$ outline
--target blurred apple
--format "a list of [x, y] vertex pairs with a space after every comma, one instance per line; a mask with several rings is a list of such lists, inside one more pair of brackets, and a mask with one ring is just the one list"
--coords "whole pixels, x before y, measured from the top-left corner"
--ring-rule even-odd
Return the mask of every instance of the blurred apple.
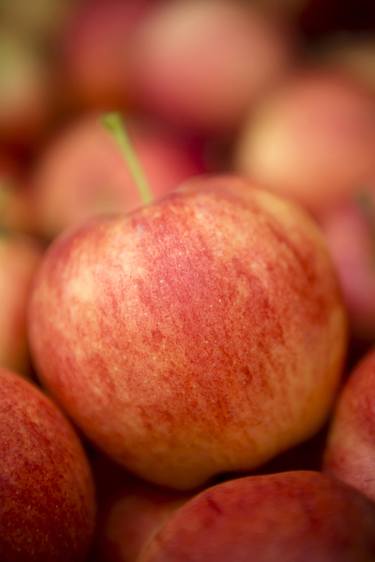
[[375, 341], [375, 193], [374, 189], [364, 189], [360, 191], [350, 200], [342, 203], [320, 218], [320, 222], [325, 233], [330, 250], [337, 269], [348, 311], [353, 335], [362, 340]]
[[33, 233], [36, 229], [31, 190], [22, 185], [22, 180], [18, 171], [13, 163], [4, 158], [0, 154], [0, 229], [15, 231], [26, 233]]
[[49, 79], [47, 67], [42, 59], [32, 46], [15, 34], [0, 27], [0, 142], [8, 144], [23, 145], [31, 143], [38, 136], [45, 125], [49, 109], [48, 95], [49, 91]]
[[0, 366], [9, 368], [23, 374], [27, 373], [29, 365], [29, 357], [27, 341], [26, 314], [32, 281], [36, 268], [39, 264], [41, 253], [39, 246], [31, 239], [15, 234], [9, 234], [4, 231], [0, 231], [0, 299], [1, 303], [0, 314]]
[[[51, 238], [69, 226], [96, 215], [107, 212], [130, 212], [142, 204], [137, 188], [116, 142], [104, 127], [98, 116], [87, 116], [81, 118], [57, 136], [54, 142], [50, 143], [36, 168], [33, 182], [35, 206], [41, 234]], [[160, 197], [173, 189], [181, 182], [203, 171], [203, 165], [199, 152], [190, 144], [167, 130], [148, 123], [129, 119], [129, 133], [142, 166], [156, 196]]]
[[291, 56], [288, 34], [282, 32], [275, 23], [251, 6], [235, 0], [192, 0], [188, 2], [178, 0], [163, 4], [152, 12], [139, 27], [134, 43], [133, 56], [134, 79], [138, 95], [144, 106], [180, 126], [206, 131], [226, 130], [237, 126], [249, 107], [284, 76], [289, 67]]
[[375, 502], [375, 482], [373, 477], [375, 460], [375, 446], [374, 442], [375, 422], [375, 403], [374, 399], [375, 377], [375, 351], [371, 350], [361, 361], [349, 378], [339, 399], [328, 440], [325, 456], [325, 469], [334, 476], [357, 489]]
[[66, 77], [72, 96], [77, 98], [80, 102], [92, 106], [103, 106], [108, 109], [114, 105], [122, 105], [129, 99], [129, 61], [131, 40], [135, 29], [146, 12], [151, 0], [134, 0], [130, 1], [114, 0], [93, 0], [84, 2], [75, 10], [67, 27], [63, 41], [63, 61]]
[[318, 213], [341, 200], [364, 184], [374, 169], [375, 139], [375, 101], [372, 95], [355, 83], [338, 74], [321, 71], [303, 72], [271, 95], [244, 127], [235, 156], [237, 169], [253, 178], [266, 188], [276, 193], [296, 200], [312, 211]]
[[245, 180], [226, 176], [191, 180], [186, 187], [128, 215], [98, 218], [62, 236], [50, 247], [37, 278], [30, 308], [30, 336], [38, 373], [57, 400], [96, 445], [133, 472], [155, 483], [181, 489], [194, 488], [222, 471], [249, 470], [315, 433], [327, 416], [340, 376], [346, 345], [346, 319], [332, 266], [323, 238], [313, 222], [300, 209], [272, 195], [256, 189]]
[[94, 530], [95, 506], [93, 483], [88, 463], [83, 450], [73, 429], [54, 404], [35, 387], [11, 372], [0, 369], [0, 544], [1, 562], [84, 562]]
[[137, 562], [230, 562], [336, 562], [370, 562], [375, 557], [375, 541], [374, 537], [375, 511], [374, 505], [354, 490], [319, 472], [295, 472], [237, 479], [209, 488], [185, 504], [173, 514], [160, 531], [145, 547]]

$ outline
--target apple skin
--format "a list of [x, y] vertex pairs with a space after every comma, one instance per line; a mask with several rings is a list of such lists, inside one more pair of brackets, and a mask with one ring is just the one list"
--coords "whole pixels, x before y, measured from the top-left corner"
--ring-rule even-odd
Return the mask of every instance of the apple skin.
[[24, 236], [0, 232], [0, 299], [1, 303], [0, 314], [0, 366], [12, 369], [21, 374], [27, 374], [29, 369], [29, 352], [27, 340], [27, 308], [33, 277], [41, 259], [42, 251], [38, 244], [30, 238]]
[[374, 398], [375, 376], [375, 352], [373, 348], [358, 364], [349, 378], [339, 398], [328, 439], [325, 455], [324, 469], [337, 478], [352, 486], [375, 501], [375, 485], [373, 477], [375, 458], [374, 432], [375, 428], [375, 403]]
[[364, 185], [374, 169], [375, 137], [375, 104], [373, 96], [358, 84], [338, 73], [321, 70], [310, 70], [297, 75], [272, 94], [249, 120], [240, 136], [235, 155], [235, 166], [237, 170], [251, 177], [263, 187], [283, 196], [292, 198], [317, 215], [341, 201]]
[[350, 488], [325, 475], [315, 472], [295, 472], [243, 478], [221, 484], [206, 490], [180, 508], [169, 520], [139, 558], [137, 562], [229, 562], [279, 562], [281, 553], [283, 562], [370, 562], [375, 554], [374, 526], [375, 522], [375, 509], [371, 502]]
[[15, 163], [0, 155], [0, 229], [4, 229], [31, 234], [36, 232], [35, 218], [35, 214], [33, 210], [33, 202], [32, 191], [28, 187], [23, 185], [23, 181]]
[[153, 486], [139, 480], [128, 477], [127, 482], [122, 485], [115, 495], [106, 502], [99, 520], [97, 541], [95, 550], [97, 554], [97, 562], [136, 562], [143, 548], [152, 538], [175, 511], [192, 496], [190, 495], [174, 492]]
[[284, 33], [268, 18], [254, 8], [234, 0], [192, 0], [188, 2], [181, 1], [167, 2], [152, 11], [136, 30], [133, 47], [133, 58], [132, 62], [134, 87], [138, 99], [146, 108], [179, 126], [210, 133], [227, 131], [237, 126], [249, 107], [286, 74], [291, 63], [291, 46], [286, 38], [292, 35]]
[[[81, 118], [56, 137], [41, 157], [33, 176], [34, 205], [41, 234], [48, 238], [52, 238], [65, 229], [103, 212], [129, 212], [140, 206], [141, 202], [137, 188], [116, 142], [109, 132], [105, 129], [97, 115], [90, 115]], [[199, 150], [183, 139], [164, 129], [151, 124], [129, 119], [128, 129], [130, 137], [147, 178], [158, 198], [176, 187], [179, 183], [203, 171], [204, 167]]]
[[[344, 298], [348, 311], [351, 330], [354, 337], [360, 341], [367, 341], [371, 342], [375, 340], [375, 209], [375, 201], [374, 190], [372, 189], [357, 195], [358, 201], [352, 199], [346, 201], [332, 209], [320, 218], [320, 223], [326, 238], [340, 280]], [[360, 197], [364, 198], [364, 203], [360, 203]]]
[[1, 562], [84, 562], [94, 530], [95, 509], [94, 490], [90, 469], [83, 450], [73, 429], [55, 405], [34, 386], [11, 372], [1, 369], [0, 412], [0, 548]]
[[219, 176], [192, 180], [180, 190], [129, 215], [98, 218], [62, 236], [48, 250], [37, 277], [30, 307], [30, 339], [39, 377], [85, 434], [104, 452], [136, 474], [155, 483], [180, 489], [197, 487], [218, 473], [251, 469], [316, 432], [327, 416], [339, 381], [346, 348], [346, 318], [333, 269], [321, 232], [302, 210], [236, 177]]

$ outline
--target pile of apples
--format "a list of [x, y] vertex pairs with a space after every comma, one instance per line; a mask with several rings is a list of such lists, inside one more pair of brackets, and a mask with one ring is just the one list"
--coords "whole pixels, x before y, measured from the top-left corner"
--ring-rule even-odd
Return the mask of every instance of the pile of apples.
[[0, 0], [0, 562], [370, 562], [375, 560], [375, 345], [375, 28], [366, 1], [349, 10], [339, 2], [252, 0]]

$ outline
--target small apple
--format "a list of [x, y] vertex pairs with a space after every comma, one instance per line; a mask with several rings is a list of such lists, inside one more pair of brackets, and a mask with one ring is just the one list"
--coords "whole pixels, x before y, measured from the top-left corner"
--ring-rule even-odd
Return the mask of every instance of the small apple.
[[346, 319], [332, 264], [320, 231], [302, 210], [270, 194], [256, 189], [242, 178], [222, 176], [191, 180], [185, 187], [127, 215], [99, 217], [65, 234], [50, 246], [37, 277], [30, 307], [30, 339], [40, 379], [84, 432], [103, 451], [136, 474], [158, 484], [181, 489], [195, 488], [217, 473], [251, 469], [316, 432], [328, 414], [340, 377], [346, 346]]
[[237, 126], [250, 106], [285, 75], [291, 63], [291, 49], [288, 38], [276, 24], [253, 7], [237, 0], [192, 0], [188, 1], [164, 2], [149, 14], [136, 31], [133, 48], [133, 78], [139, 101], [148, 109], [180, 126], [206, 132], [222, 132]]
[[[82, 117], [63, 132], [49, 145], [37, 164], [33, 180], [34, 202], [41, 233], [48, 238], [52, 238], [67, 227], [103, 212], [129, 212], [142, 204], [136, 185], [128, 169], [124, 164], [121, 153], [115, 141], [104, 128], [97, 114]], [[148, 180], [152, 183], [156, 195], [161, 196], [175, 188], [179, 183], [201, 172], [204, 168], [198, 150], [186, 141], [163, 128], [134, 119], [129, 119], [129, 131]]]
[[332, 72], [320, 70], [301, 73], [272, 94], [250, 119], [241, 134], [235, 157], [237, 169], [251, 177], [263, 187], [283, 196], [296, 200], [314, 213], [320, 213], [348, 196], [366, 182], [374, 167], [375, 141], [375, 102], [372, 95], [348, 78]]
[[32, 282], [35, 271], [40, 262], [41, 250], [37, 243], [27, 237], [0, 231], [0, 299], [1, 303], [0, 312], [0, 366], [9, 368], [21, 374], [27, 374], [29, 367], [29, 353], [27, 341], [27, 331], [26, 320], [28, 300], [30, 295]]
[[0, 550], [1, 562], [84, 562], [94, 530], [95, 507], [93, 482], [85, 454], [73, 429], [54, 404], [35, 387], [13, 373], [0, 369]]
[[375, 508], [373, 504], [354, 490], [325, 475], [315, 472], [296, 471], [285, 473], [237, 479], [209, 488], [186, 503], [172, 515], [160, 531], [144, 548], [137, 562], [257, 562], [369, 562], [375, 558]]
[[375, 446], [374, 442], [375, 420], [375, 403], [374, 399], [375, 377], [375, 351], [371, 350], [360, 362], [348, 380], [339, 399], [328, 440], [325, 456], [325, 469], [334, 476], [352, 486], [375, 501], [375, 482], [373, 477], [375, 460]]

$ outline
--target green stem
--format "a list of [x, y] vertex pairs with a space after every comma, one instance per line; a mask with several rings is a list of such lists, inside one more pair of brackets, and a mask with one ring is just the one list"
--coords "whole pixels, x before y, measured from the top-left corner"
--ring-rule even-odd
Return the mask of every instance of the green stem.
[[101, 121], [105, 127], [113, 136], [116, 141], [127, 164], [132, 177], [137, 187], [141, 200], [145, 206], [153, 201], [153, 195], [143, 170], [125, 127], [121, 114], [116, 112], [104, 114]]

